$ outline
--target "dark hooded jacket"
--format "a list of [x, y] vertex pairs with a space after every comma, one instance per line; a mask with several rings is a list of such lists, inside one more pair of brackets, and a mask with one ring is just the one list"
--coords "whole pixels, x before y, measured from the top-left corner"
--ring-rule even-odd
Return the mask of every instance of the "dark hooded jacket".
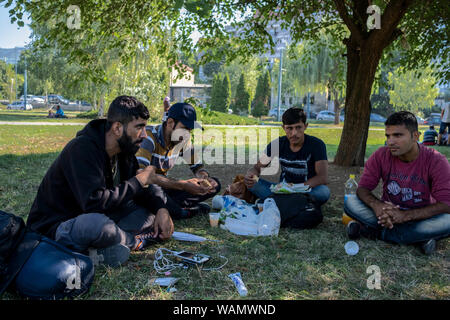
[[110, 160], [105, 148], [105, 119], [98, 119], [90, 122], [67, 144], [48, 170], [41, 183], [28, 217], [27, 224], [31, 229], [49, 237], [54, 238], [56, 230], [60, 223], [76, 217], [85, 213], [103, 213], [107, 216], [128, 202], [133, 201], [147, 208], [154, 213], [161, 208], [165, 208], [165, 202], [162, 194], [151, 185], [147, 188], [143, 188], [135, 176], [139, 167], [135, 155], [119, 153], [118, 162], [121, 183], [114, 188], [113, 183], [113, 178]]

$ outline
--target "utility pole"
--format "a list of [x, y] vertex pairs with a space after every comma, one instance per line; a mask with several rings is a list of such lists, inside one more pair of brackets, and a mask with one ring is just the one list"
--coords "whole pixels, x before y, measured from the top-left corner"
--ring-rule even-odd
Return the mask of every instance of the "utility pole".
[[279, 69], [278, 88], [278, 102], [277, 121], [280, 121], [281, 119], [281, 95], [282, 77], [282, 71], [283, 53], [283, 49], [280, 49], [280, 56]]
[[24, 54], [24, 62], [25, 66], [24, 77], [24, 107], [26, 111], [27, 99], [27, 68], [26, 57]]

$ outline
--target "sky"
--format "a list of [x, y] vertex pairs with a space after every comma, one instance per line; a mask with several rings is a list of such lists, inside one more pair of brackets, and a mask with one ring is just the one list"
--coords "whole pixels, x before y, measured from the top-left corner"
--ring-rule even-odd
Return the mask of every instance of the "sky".
[[0, 48], [13, 48], [17, 46], [22, 47], [29, 43], [31, 41], [29, 37], [31, 33], [31, 29], [27, 25], [29, 22], [29, 20], [25, 20], [25, 27], [19, 27], [16, 23], [11, 25], [9, 14], [9, 10], [12, 8], [6, 8], [2, 5], [0, 8]]

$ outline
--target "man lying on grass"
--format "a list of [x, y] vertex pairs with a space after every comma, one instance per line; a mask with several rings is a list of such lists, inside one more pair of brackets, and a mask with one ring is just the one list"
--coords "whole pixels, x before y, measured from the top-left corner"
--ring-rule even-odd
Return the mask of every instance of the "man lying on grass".
[[[344, 206], [346, 214], [358, 221], [351, 221], [347, 226], [347, 234], [352, 240], [363, 236], [374, 239], [380, 239], [392, 243], [420, 245], [424, 254], [430, 254], [435, 250], [436, 240], [450, 236], [450, 166], [447, 158], [437, 151], [422, 144], [418, 144], [419, 135], [416, 117], [411, 112], [401, 111], [391, 115], [385, 123], [385, 132], [387, 140], [387, 145], [377, 150], [367, 161], [357, 191], [357, 196], [348, 197]], [[383, 192], [381, 201], [370, 192], [375, 189], [381, 177], [383, 184]]]
[[118, 266], [129, 258], [130, 250], [141, 250], [151, 243], [151, 238], [166, 239], [170, 238], [173, 232], [173, 223], [164, 202], [163, 195], [158, 193], [152, 184], [155, 178], [155, 167], [149, 166], [143, 170], [139, 169], [135, 154], [146, 135], [145, 127], [149, 116], [147, 108], [133, 96], [119, 96], [111, 104], [108, 111], [107, 119], [99, 119], [91, 121], [64, 148], [47, 172], [40, 185], [29, 215], [27, 223], [34, 230], [54, 239], [72, 250], [87, 254], [90, 248], [97, 249], [97, 255], [103, 255], [103, 263], [112, 266]]
[[284, 112], [282, 118], [283, 126], [286, 136], [281, 137], [271, 142], [267, 147], [263, 155], [253, 167], [249, 169], [245, 176], [244, 181], [246, 185], [254, 195], [263, 200], [268, 197], [271, 193], [270, 187], [274, 184], [260, 178], [256, 183], [256, 177], [260, 176], [262, 168], [268, 167], [274, 157], [278, 157], [281, 168], [280, 182], [283, 181], [296, 184], [302, 183], [311, 187], [310, 195], [316, 200], [319, 205], [324, 204], [330, 198], [330, 190], [326, 185], [328, 182], [328, 163], [325, 143], [321, 139], [305, 134], [308, 124], [306, 121], [306, 115], [302, 109], [298, 108], [290, 108]]
[[[173, 219], [177, 219], [190, 218], [198, 214], [208, 214], [211, 208], [204, 201], [214, 196], [220, 191], [221, 187], [218, 179], [210, 176], [197, 155], [191, 143], [190, 134], [194, 127], [202, 128], [196, 121], [196, 111], [189, 103], [176, 103], [169, 107], [162, 124], [155, 126], [146, 126], [147, 136], [136, 155], [141, 168], [151, 165], [156, 167], [157, 179], [153, 182], [159, 186], [166, 199], [166, 205]], [[196, 177], [184, 180], [179, 180], [166, 177], [169, 170], [172, 169], [179, 156], [183, 156], [183, 152], [185, 154], [191, 170]], [[167, 108], [168, 101], [165, 105], [165, 111]]]

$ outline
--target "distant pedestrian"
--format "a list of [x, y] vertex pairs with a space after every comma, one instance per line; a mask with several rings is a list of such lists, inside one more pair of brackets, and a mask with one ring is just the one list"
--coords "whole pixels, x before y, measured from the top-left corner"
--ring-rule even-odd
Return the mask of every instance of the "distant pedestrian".
[[[447, 102], [443, 104], [441, 114], [441, 122], [439, 131], [438, 142], [441, 146], [442, 145], [444, 144], [440, 141], [442, 140], [442, 136], [447, 129], [447, 127], [450, 131], [450, 102]], [[448, 138], [446, 144], [449, 145], [449, 140]]]
[[436, 143], [436, 139], [438, 135], [437, 131], [435, 130], [434, 125], [431, 125], [428, 130], [426, 130], [424, 134], [422, 143], [425, 145], [435, 145]]

